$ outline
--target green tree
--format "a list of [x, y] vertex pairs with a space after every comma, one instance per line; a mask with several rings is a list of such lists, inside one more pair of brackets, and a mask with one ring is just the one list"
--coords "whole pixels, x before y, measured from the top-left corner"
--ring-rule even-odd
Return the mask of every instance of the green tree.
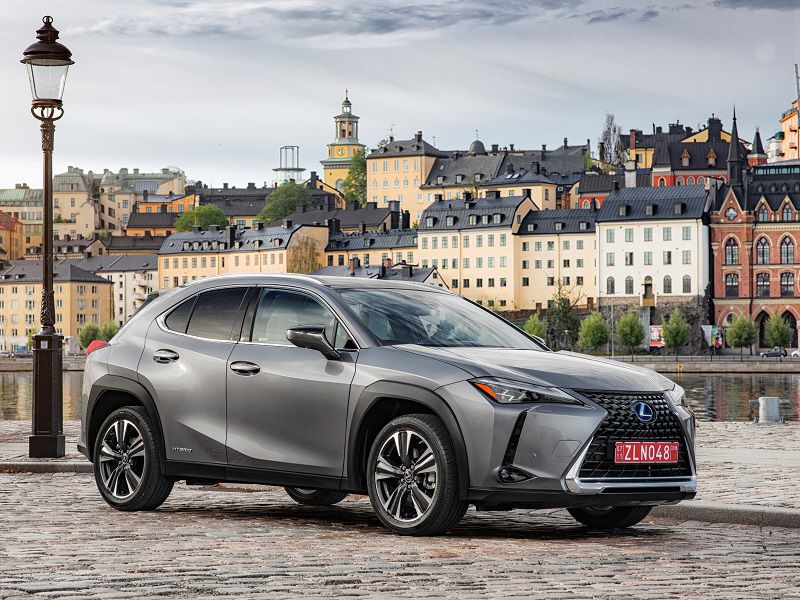
[[105, 341], [109, 341], [116, 335], [119, 330], [119, 326], [113, 321], [109, 321], [102, 325], [99, 331], [99, 339]]
[[221, 209], [212, 204], [206, 204], [197, 206], [181, 214], [175, 223], [176, 231], [182, 232], [191, 231], [193, 227], [198, 226], [206, 230], [210, 225], [215, 224], [224, 227], [229, 223]]
[[80, 346], [84, 349], [86, 349], [92, 341], [100, 339], [100, 327], [96, 324], [91, 322], [84, 325], [78, 332], [78, 338]]
[[630, 355], [633, 361], [633, 353], [635, 348], [641, 345], [644, 339], [645, 332], [639, 316], [635, 311], [626, 311], [617, 322], [616, 327], [618, 338], [621, 344], [629, 349]]
[[365, 204], [367, 196], [367, 172], [365, 153], [364, 149], [356, 151], [351, 159], [350, 167], [347, 175], [343, 183], [343, 192], [348, 201], [355, 202], [359, 207]]
[[563, 335], [564, 346], [569, 346], [573, 344], [577, 341], [580, 327], [580, 320], [575, 310], [573, 300], [569, 292], [563, 285], [560, 280], [557, 280], [557, 288], [550, 307], [548, 310], [548, 328], [551, 333], [551, 337], [558, 338]]
[[743, 315], [736, 316], [731, 324], [727, 328], [724, 334], [729, 345], [740, 350], [740, 359], [743, 359], [743, 351], [745, 347], [748, 347], [755, 343], [757, 336], [757, 329], [755, 324], [747, 317]]
[[524, 331], [530, 335], [545, 339], [546, 339], [547, 330], [545, 321], [541, 319], [538, 314], [534, 313], [527, 320], [523, 326]]
[[290, 181], [279, 186], [268, 196], [264, 207], [259, 215], [259, 219], [267, 224], [277, 220], [282, 219], [294, 212], [298, 206], [312, 204], [314, 199], [310, 191], [306, 186]]
[[769, 346], [784, 348], [790, 344], [793, 336], [792, 328], [781, 316], [775, 315], [767, 319], [764, 332], [766, 344]]
[[687, 322], [677, 307], [676, 307], [668, 317], [662, 321], [662, 335], [666, 347], [675, 349], [675, 356], [677, 361], [680, 348], [689, 340], [690, 331]]
[[582, 347], [591, 350], [595, 350], [608, 342], [608, 329], [604, 320], [600, 313], [595, 311], [582, 320], [579, 331], [578, 341]]

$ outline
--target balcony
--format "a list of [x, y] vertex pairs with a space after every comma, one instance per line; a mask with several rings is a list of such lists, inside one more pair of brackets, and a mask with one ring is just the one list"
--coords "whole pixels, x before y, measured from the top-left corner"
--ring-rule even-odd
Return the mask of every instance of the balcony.
[[138, 276], [134, 276], [133, 281], [133, 285], [136, 287], [148, 287], [150, 284], [150, 282], [142, 277]]
[[144, 292], [137, 291], [133, 293], [133, 297], [135, 301], [145, 301], [148, 295], [146, 292]]

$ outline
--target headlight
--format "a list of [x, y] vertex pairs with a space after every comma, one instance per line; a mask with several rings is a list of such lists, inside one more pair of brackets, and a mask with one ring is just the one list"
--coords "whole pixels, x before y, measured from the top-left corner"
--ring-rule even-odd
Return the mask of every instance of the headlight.
[[666, 396], [672, 401], [675, 406], [680, 406], [688, 409], [688, 406], [684, 389], [680, 386], [676, 384], [674, 388], [665, 392]]
[[490, 399], [500, 404], [523, 403], [559, 403], [582, 404], [580, 401], [558, 388], [542, 386], [502, 379], [484, 378], [472, 380], [470, 383]]

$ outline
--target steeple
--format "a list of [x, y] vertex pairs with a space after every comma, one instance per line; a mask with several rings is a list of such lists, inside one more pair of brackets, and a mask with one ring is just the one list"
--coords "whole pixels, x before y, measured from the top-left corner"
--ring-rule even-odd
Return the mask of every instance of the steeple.
[[735, 107], [734, 105], [733, 116], [733, 121], [731, 133], [731, 140], [729, 146], [729, 151], [727, 160], [728, 182], [731, 185], [741, 185], [742, 181], [742, 176], [743, 166], [739, 148], [739, 139]]
[[346, 89], [345, 98], [341, 105], [342, 109], [341, 113], [335, 117], [336, 131], [336, 142], [358, 143], [358, 124], [359, 118], [352, 113], [352, 105], [349, 99], [349, 93]]
[[752, 148], [747, 158], [749, 166], [756, 166], [766, 164], [767, 160], [767, 156], [764, 150], [759, 130], [756, 128], [755, 137], [753, 141]]

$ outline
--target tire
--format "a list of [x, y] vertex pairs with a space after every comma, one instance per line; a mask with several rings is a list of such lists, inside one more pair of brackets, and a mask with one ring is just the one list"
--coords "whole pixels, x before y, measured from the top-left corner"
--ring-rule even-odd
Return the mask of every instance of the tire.
[[[395, 418], [382, 429], [373, 442], [366, 467], [368, 494], [375, 513], [385, 526], [398, 534], [419, 536], [445, 534], [460, 521], [466, 511], [468, 503], [460, 499], [460, 486], [453, 444], [443, 424], [437, 417], [426, 414], [411, 414]], [[402, 453], [398, 450], [403, 447], [408, 449]]]
[[335, 490], [320, 490], [307, 488], [285, 487], [286, 493], [295, 501], [300, 504], [315, 506], [329, 506], [334, 505], [341, 501], [349, 495], [347, 493]]
[[589, 527], [597, 529], [610, 529], [625, 528], [633, 526], [642, 521], [650, 512], [652, 508], [651, 506], [626, 506], [622, 507], [599, 507], [569, 508], [568, 511], [577, 521]]
[[[173, 487], [173, 480], [167, 478], [161, 470], [161, 446], [157, 437], [156, 430], [147, 411], [141, 407], [123, 407], [111, 413], [101, 425], [94, 445], [93, 460], [96, 484], [104, 500], [111, 506], [122, 511], [154, 510], [166, 500]], [[122, 444], [118, 446], [118, 436], [122, 437]]]

